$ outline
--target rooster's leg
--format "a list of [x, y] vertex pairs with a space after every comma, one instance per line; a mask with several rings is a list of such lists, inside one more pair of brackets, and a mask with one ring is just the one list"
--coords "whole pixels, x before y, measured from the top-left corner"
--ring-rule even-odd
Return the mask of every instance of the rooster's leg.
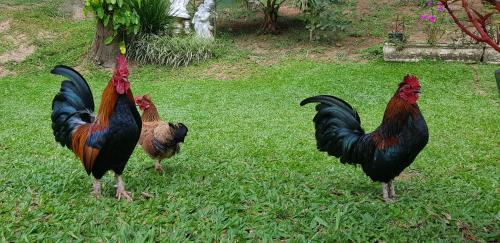
[[384, 201], [387, 203], [389, 203], [393, 201], [393, 200], [390, 196], [390, 187], [388, 183], [386, 183], [382, 182], [381, 185], [382, 183], [383, 197]]
[[160, 160], [156, 160], [155, 163], [155, 169], [159, 174], [160, 172], [160, 174], [164, 172], [160, 162], [162, 161]]
[[131, 193], [126, 191], [125, 190], [124, 182], [123, 181], [121, 175], [115, 174], [115, 179], [117, 184], [116, 187], [117, 187], [116, 192], [116, 196], [118, 200], [122, 199], [123, 198], [129, 200], [127, 201], [132, 201]]
[[394, 199], [395, 195], [396, 196], [394, 187], [394, 183], [392, 179], [388, 184], [389, 186], [389, 197], [393, 199]]
[[97, 198], [101, 198], [102, 194], [101, 196], [101, 181], [98, 179], [94, 179], [93, 184], [93, 189], [92, 194]]

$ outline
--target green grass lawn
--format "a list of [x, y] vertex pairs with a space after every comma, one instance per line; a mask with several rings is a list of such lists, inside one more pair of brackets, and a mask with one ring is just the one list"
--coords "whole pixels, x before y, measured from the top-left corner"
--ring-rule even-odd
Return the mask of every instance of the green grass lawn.
[[[110, 76], [110, 72], [80, 64], [92, 40], [93, 21], [73, 22], [68, 17], [45, 14], [47, 9], [35, 9], [8, 13], [16, 22], [13, 27], [35, 37], [37, 27], [53, 33], [53, 38], [35, 40], [38, 50], [23, 63], [7, 65], [15, 74], [0, 79], [0, 241], [156, 241], [167, 238], [171, 241], [308, 241], [459, 241], [463, 239], [494, 241], [499, 239], [498, 180], [500, 104], [493, 73], [496, 66], [432, 62], [406, 64], [375, 61], [364, 63], [337, 63], [303, 59], [289, 58], [271, 66], [264, 66], [248, 61], [245, 52], [232, 50], [227, 56], [198, 65], [174, 70], [155, 66], [132, 67], [130, 78], [134, 95], [151, 94], [163, 118], [169, 121], [181, 121], [189, 127], [189, 133], [180, 155], [164, 161], [165, 175], [159, 175], [152, 169], [153, 163], [138, 146], [123, 173], [127, 188], [134, 194], [132, 203], [115, 200], [112, 174], [104, 177], [103, 199], [98, 200], [90, 195], [92, 180], [73, 153], [55, 143], [50, 126], [51, 102], [63, 78], [48, 74], [52, 66], [61, 63], [79, 67], [89, 82], [97, 103]], [[419, 103], [430, 130], [430, 142], [416, 160], [396, 182], [397, 203], [387, 204], [382, 201], [380, 184], [369, 181], [360, 168], [341, 164], [337, 159], [316, 151], [312, 120], [314, 106], [301, 107], [297, 104], [304, 98], [319, 94], [332, 94], [343, 98], [358, 109], [365, 129], [370, 131], [379, 125], [386, 105], [403, 76], [408, 73], [416, 74], [421, 80], [424, 93]], [[248, 64], [229, 80], [214, 79], [214, 72], [226, 72], [240, 61]], [[153, 198], [141, 196], [144, 191]]]

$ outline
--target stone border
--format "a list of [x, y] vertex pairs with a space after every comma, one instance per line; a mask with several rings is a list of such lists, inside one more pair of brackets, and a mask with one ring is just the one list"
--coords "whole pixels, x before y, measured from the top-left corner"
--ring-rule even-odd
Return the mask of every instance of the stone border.
[[391, 43], [384, 43], [383, 52], [385, 61], [416, 62], [423, 60], [434, 60], [455, 61], [459, 61], [467, 63], [477, 63], [500, 64], [500, 53], [493, 49], [492, 48], [479, 45], [463, 46], [456, 46], [444, 44], [439, 44], [432, 46], [425, 44], [406, 44], [401, 47]]

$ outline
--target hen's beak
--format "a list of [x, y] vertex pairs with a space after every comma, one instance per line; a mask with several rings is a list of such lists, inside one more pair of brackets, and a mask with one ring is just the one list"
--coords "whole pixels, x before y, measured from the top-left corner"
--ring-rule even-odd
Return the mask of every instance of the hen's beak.
[[419, 89], [415, 90], [415, 95], [418, 99], [419, 97], [420, 99], [421, 93], [420, 87]]

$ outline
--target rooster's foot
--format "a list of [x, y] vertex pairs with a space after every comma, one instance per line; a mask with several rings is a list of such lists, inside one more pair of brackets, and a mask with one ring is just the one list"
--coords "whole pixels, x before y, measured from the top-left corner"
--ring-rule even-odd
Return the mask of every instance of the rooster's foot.
[[156, 161], [155, 164], [155, 169], [159, 174], [163, 174], [164, 171], [160, 163], [160, 161]]
[[102, 197], [101, 190], [101, 181], [97, 179], [95, 179], [93, 183], [93, 191], [90, 193], [93, 195], [98, 199], [100, 199]]
[[125, 199], [128, 201], [132, 201], [132, 197], [130, 192], [128, 192], [123, 189], [121, 190], [117, 188], [116, 195], [116, 197], [118, 200]]
[[391, 194], [391, 187], [392, 181], [388, 183], [386, 183], [382, 182], [383, 198], [386, 203], [390, 203], [394, 202], [395, 199], [394, 198]]
[[394, 185], [394, 183], [392, 179], [388, 184], [389, 190], [389, 194], [390, 198], [394, 199], [396, 196]]
[[386, 198], [385, 196], [384, 199], [385, 203], [391, 203], [395, 202], [395, 198], [389, 197]]
[[132, 198], [131, 193], [126, 191], [124, 185], [124, 183], [121, 177], [121, 175], [115, 175], [116, 181], [117, 183], [116, 188], [117, 186], [116, 193], [116, 197], [118, 200], [125, 199], [128, 201], [132, 201]]

